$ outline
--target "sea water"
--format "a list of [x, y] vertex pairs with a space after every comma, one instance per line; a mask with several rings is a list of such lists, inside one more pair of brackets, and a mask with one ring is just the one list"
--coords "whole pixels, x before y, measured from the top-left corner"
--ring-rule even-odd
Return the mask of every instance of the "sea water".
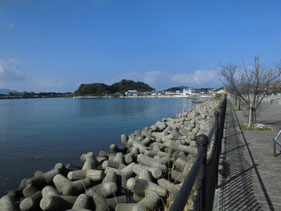
[[7, 100], [0, 100], [0, 196], [6, 194], [7, 190], [12, 190], [17, 188], [22, 178], [33, 176], [34, 171], [39, 170], [46, 171], [51, 169], [58, 162], [65, 164], [70, 163], [82, 165], [79, 159], [81, 154], [91, 151], [97, 154], [101, 150], [109, 151], [109, 145], [113, 143], [119, 145], [121, 142], [120, 135], [124, 133], [129, 134], [137, 130], [150, 126], [164, 117], [172, 117], [176, 114], [191, 108], [193, 105], [191, 99], [181, 98], [143, 98], [121, 99], [83, 99], [61, 98], [50, 98], [48, 99], [29, 99]]

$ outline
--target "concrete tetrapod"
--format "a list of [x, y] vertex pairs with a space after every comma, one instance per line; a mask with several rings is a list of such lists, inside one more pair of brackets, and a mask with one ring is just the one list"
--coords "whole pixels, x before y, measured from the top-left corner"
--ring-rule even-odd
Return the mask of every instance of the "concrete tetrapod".
[[1, 210], [6, 211], [12, 211], [16, 210], [15, 202], [12, 198], [11, 196], [7, 195], [3, 196], [0, 200], [0, 210], [3, 211]]
[[92, 187], [87, 190], [88, 191], [92, 190], [96, 192], [100, 195], [104, 197], [107, 197], [112, 195], [116, 193], [117, 189], [117, 184], [114, 182], [103, 182], [103, 183], [96, 185]]
[[143, 199], [137, 203], [120, 203], [116, 206], [115, 211], [137, 211], [154, 210], [157, 206], [158, 202], [159, 204], [160, 199], [159, 195], [152, 191], [148, 191]]
[[41, 191], [38, 191], [36, 192], [30, 196], [22, 200], [19, 205], [20, 210], [25, 211], [35, 211], [39, 209], [39, 203], [42, 197], [41, 195]]
[[73, 209], [75, 210], [88, 209], [90, 208], [90, 201], [89, 197], [85, 194], [80, 194], [76, 200], [72, 208]]
[[95, 204], [95, 210], [98, 211], [108, 211], [109, 209], [109, 207], [107, 203], [105, 198], [99, 194], [94, 190], [92, 189], [90, 189], [86, 191], [86, 195], [90, 196], [93, 200]]
[[71, 171], [67, 174], [67, 178], [72, 181], [74, 181], [88, 178], [89, 179], [92, 181], [100, 181], [102, 180], [104, 176], [104, 172], [101, 170], [89, 169], [87, 170], [79, 170]]
[[94, 153], [93, 152], [89, 152], [86, 154], [82, 154], [80, 158], [80, 160], [84, 163], [82, 169], [83, 170], [94, 169], [98, 167], [99, 166], [99, 162], [98, 162], [96, 157]]
[[34, 173], [34, 177], [38, 177], [42, 176], [44, 177], [47, 184], [50, 184], [55, 176], [58, 174], [62, 174], [63, 175], [68, 174], [66, 173], [70, 170], [66, 169], [66, 167], [61, 163], [57, 163], [54, 167], [54, 169], [52, 169], [46, 172], [45, 173], [40, 171], [37, 171]]
[[146, 169], [151, 172], [152, 176], [156, 179], [162, 178], [161, 177], [163, 173], [162, 169], [158, 167], [159, 168], [150, 167], [139, 164], [135, 164], [133, 168], [133, 170], [135, 174], [139, 174], [143, 169]]
[[90, 187], [92, 183], [91, 182], [89, 179], [86, 179], [74, 181], [72, 182], [62, 175], [60, 174], [59, 174], [54, 177], [53, 181], [59, 193], [60, 193], [63, 195], [76, 195], [82, 192], [86, 188]]
[[75, 196], [62, 196], [51, 186], [47, 186], [41, 191], [42, 197], [42, 198], [40, 202], [40, 208], [45, 211], [65, 210], [71, 208], [75, 202], [77, 197]]
[[148, 180], [140, 179], [130, 178], [127, 182], [127, 188], [132, 191], [132, 192], [137, 194], [139, 196], [145, 196], [146, 193], [150, 191], [152, 191], [158, 194], [159, 196], [166, 197], [167, 193], [167, 192], [165, 189], [158, 185], [152, 182], [146, 181]]

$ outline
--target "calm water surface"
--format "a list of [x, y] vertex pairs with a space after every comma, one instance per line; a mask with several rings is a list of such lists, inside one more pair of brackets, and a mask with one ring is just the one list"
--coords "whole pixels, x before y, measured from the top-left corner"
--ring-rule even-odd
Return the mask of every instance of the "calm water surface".
[[[79, 159], [81, 154], [91, 151], [97, 153], [101, 150], [108, 150], [109, 145], [113, 143], [120, 145], [120, 135], [123, 133], [129, 134], [144, 127], [149, 126], [164, 117], [172, 117], [176, 114], [192, 107], [192, 100], [181, 98], [169, 98], [161, 99], [157, 98], [121, 99], [75, 99], [60, 98], [56, 99], [31, 99], [9, 100], [0, 100], [0, 196], [5, 194], [7, 190], [16, 189], [22, 178], [32, 176], [34, 171], [39, 170], [47, 171], [53, 167], [57, 162], [78, 164], [82, 164]], [[31, 160], [27, 158], [31, 156], [42, 156], [44, 159], [36, 160]]]

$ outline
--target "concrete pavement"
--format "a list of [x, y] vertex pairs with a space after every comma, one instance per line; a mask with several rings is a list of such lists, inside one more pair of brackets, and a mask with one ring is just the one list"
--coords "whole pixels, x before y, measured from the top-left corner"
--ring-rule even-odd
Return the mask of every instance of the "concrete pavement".
[[[281, 123], [281, 105], [275, 104], [268, 104], [263, 107], [263, 111], [258, 118], [258, 123], [264, 123], [273, 127], [274, 131], [241, 131], [239, 125], [246, 122], [246, 116], [241, 112], [234, 112], [232, 104], [228, 102], [226, 118], [225, 142], [223, 148], [223, 152], [220, 167], [220, 178], [216, 197], [217, 199], [214, 206], [216, 210], [281, 210], [281, 152], [277, 157], [273, 157], [272, 152], [273, 145], [272, 140], [276, 135], [280, 129]], [[277, 154], [281, 148], [277, 146]]]

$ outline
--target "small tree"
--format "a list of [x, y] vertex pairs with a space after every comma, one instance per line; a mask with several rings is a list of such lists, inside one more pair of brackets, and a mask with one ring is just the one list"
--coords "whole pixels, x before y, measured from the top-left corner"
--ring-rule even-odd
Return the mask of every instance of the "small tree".
[[259, 57], [255, 57], [255, 63], [254, 67], [248, 67], [244, 66], [240, 68], [236, 65], [230, 64], [225, 66], [221, 66], [221, 68], [219, 72], [223, 79], [222, 81], [229, 91], [231, 93], [239, 97], [246, 106], [248, 110], [248, 125], [251, 126], [255, 123], [256, 119], [256, 112], [264, 98], [271, 89], [280, 85], [281, 66], [271, 69], [261, 68], [259, 61]]

